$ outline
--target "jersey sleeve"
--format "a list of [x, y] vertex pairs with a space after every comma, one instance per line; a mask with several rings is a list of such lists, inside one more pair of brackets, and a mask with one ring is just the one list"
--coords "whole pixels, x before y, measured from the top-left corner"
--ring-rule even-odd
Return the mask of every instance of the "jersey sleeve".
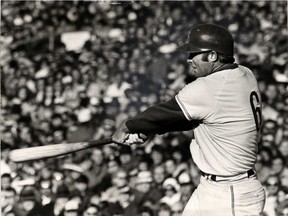
[[188, 120], [204, 120], [208, 118], [212, 113], [215, 107], [215, 103], [214, 100], [205, 84], [205, 80], [197, 78], [198, 79], [191, 83], [185, 86], [175, 97], [178, 104], [182, 110], [185, 116]]
[[127, 120], [126, 125], [130, 133], [142, 133], [147, 135], [152, 134], [163, 134], [168, 132], [179, 131], [185, 131], [193, 129], [198, 126], [199, 122], [197, 121], [188, 121], [174, 98], [171, 99], [171, 100], [152, 106], [136, 116]]

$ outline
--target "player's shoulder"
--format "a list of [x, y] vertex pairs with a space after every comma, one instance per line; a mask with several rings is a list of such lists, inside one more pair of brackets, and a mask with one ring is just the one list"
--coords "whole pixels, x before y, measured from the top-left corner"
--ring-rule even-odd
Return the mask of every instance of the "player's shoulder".
[[187, 88], [192, 89], [196, 88], [198, 89], [204, 86], [205, 84], [205, 77], [202, 77], [198, 78], [195, 80], [185, 85], [183, 89]]
[[250, 75], [253, 75], [254, 77], [254, 75], [251, 69], [246, 66], [242, 65], [238, 65], [238, 69]]
[[198, 78], [192, 82], [189, 83], [184, 86], [179, 92], [180, 95], [192, 96], [193, 95], [195, 97], [200, 96], [205, 92], [206, 92], [207, 87], [203, 78]]
[[246, 78], [252, 81], [257, 82], [256, 78], [252, 70], [249, 68], [245, 66], [241, 65], [239, 65], [238, 69], [239, 67], [239, 71], [240, 70], [245, 74]]

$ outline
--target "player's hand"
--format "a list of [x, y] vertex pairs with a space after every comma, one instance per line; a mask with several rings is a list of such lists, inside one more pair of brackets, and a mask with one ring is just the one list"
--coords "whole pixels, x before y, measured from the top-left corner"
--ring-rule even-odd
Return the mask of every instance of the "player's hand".
[[112, 139], [114, 143], [127, 145], [138, 144], [142, 144], [148, 140], [147, 136], [143, 134], [135, 134], [129, 133], [129, 131], [125, 124], [125, 122], [123, 122], [119, 128], [118, 128], [114, 134], [113, 133]]
[[142, 144], [146, 142], [147, 140], [147, 136], [143, 134], [128, 134], [127, 140], [126, 138], [124, 145], [125, 144], [131, 145], [134, 144]]

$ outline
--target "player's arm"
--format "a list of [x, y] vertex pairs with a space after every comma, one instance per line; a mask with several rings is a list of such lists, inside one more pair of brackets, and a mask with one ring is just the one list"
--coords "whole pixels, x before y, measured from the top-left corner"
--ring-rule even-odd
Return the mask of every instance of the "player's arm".
[[185, 131], [190, 130], [194, 128], [198, 125], [198, 121], [191, 121], [187, 120], [180, 107], [174, 98], [166, 102], [150, 107], [143, 112], [136, 116], [126, 121], [126, 126], [131, 133], [142, 133], [150, 135], [151, 134], [163, 134], [168, 132], [177, 131]]
[[144, 138], [150, 135], [159, 134], [163, 134], [168, 132], [177, 131], [185, 131], [190, 130], [199, 125], [199, 121], [191, 121], [187, 120], [176, 100], [174, 98], [169, 101], [152, 106], [147, 109], [143, 112], [134, 117], [129, 119], [125, 122], [122, 125], [113, 135], [114, 141], [121, 143], [123, 139], [124, 134], [142, 134], [143, 139]]

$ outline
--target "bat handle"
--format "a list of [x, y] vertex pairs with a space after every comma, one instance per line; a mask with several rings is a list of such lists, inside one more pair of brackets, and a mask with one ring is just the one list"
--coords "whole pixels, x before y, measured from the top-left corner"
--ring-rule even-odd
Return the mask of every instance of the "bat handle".
[[99, 140], [94, 140], [90, 141], [86, 144], [88, 147], [89, 148], [100, 146], [108, 144], [114, 143], [120, 146], [128, 146], [124, 144], [116, 143], [114, 142], [112, 137], [106, 137], [108, 138], [104, 138]]
[[113, 141], [112, 137], [107, 137], [109, 138], [105, 138], [98, 140], [89, 141], [88, 143], [89, 147], [95, 147], [108, 144], [113, 143]]

